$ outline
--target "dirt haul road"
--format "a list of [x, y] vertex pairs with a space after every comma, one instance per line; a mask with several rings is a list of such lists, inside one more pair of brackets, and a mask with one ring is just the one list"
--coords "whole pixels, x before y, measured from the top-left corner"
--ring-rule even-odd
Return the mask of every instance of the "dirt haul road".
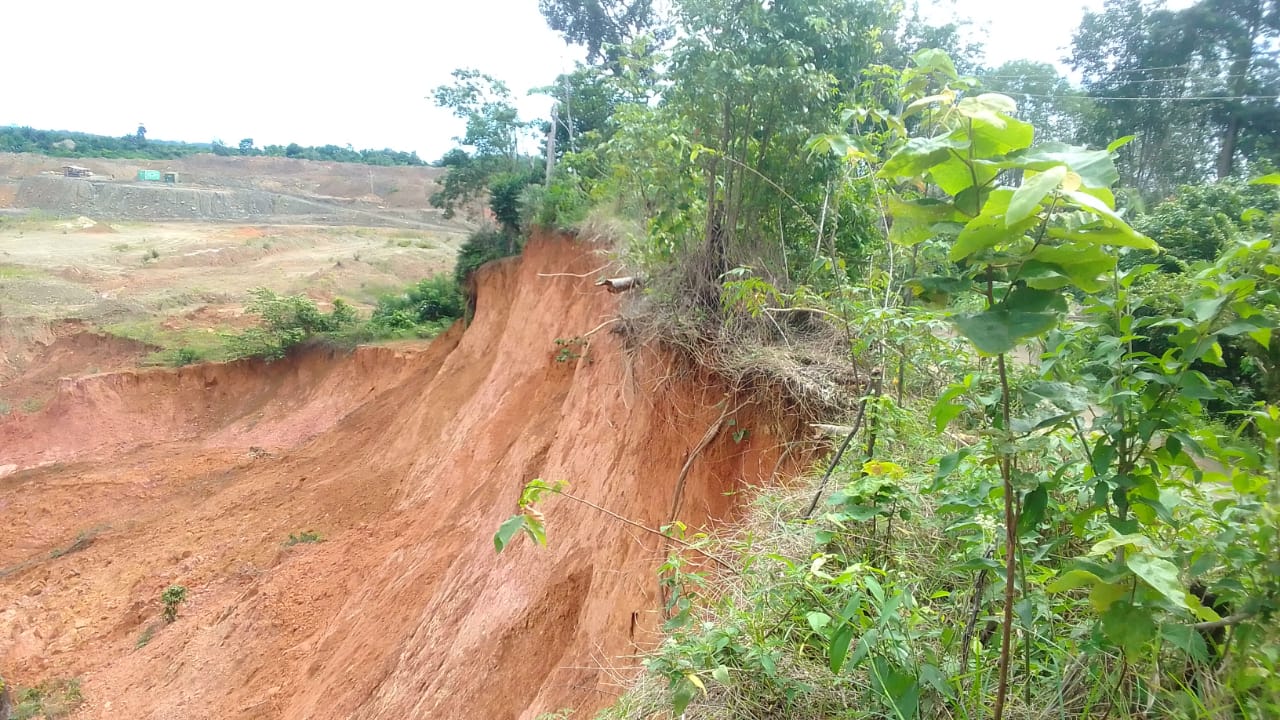
[[[80, 676], [86, 698], [79, 718], [526, 718], [572, 706], [585, 718], [620, 692], [619, 679], [634, 670], [634, 654], [656, 641], [660, 602], [655, 570], [662, 554], [658, 539], [563, 498], [544, 503], [550, 547], [539, 549], [522, 540], [502, 556], [494, 553], [491, 537], [530, 478], [566, 479], [575, 494], [653, 528], [668, 523], [680, 470], [706, 430], [737, 404], [714, 380], [683, 372], [653, 348], [630, 351], [607, 328], [594, 334], [581, 357], [558, 363], [556, 339], [580, 336], [613, 316], [618, 298], [591, 286], [598, 256], [564, 238], [538, 237], [521, 258], [500, 261], [479, 272], [476, 318], [421, 349], [364, 348], [348, 356], [315, 353], [269, 365], [252, 362], [106, 374], [65, 381], [43, 412], [0, 419], [0, 528], [0, 673], [19, 686], [52, 677]], [[679, 517], [694, 528], [734, 515], [737, 489], [794, 469], [803, 452], [781, 459], [784, 447], [803, 433], [797, 422], [750, 403], [732, 416], [746, 437], [721, 432], [691, 463]], [[158, 625], [160, 592], [176, 583], [190, 590], [175, 623]], [[318, 532], [324, 542], [284, 545], [291, 533]], [[542, 277], [540, 273], [585, 273], [588, 277]]]

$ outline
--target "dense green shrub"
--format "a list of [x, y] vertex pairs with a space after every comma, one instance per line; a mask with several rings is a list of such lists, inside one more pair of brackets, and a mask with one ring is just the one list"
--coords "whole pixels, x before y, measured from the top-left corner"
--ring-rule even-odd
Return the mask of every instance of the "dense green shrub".
[[246, 307], [247, 312], [261, 316], [261, 325], [228, 339], [232, 357], [258, 357], [270, 360], [283, 358], [290, 349], [317, 336], [329, 335], [351, 329], [358, 323], [354, 309], [341, 299], [336, 299], [329, 314], [320, 311], [315, 302], [302, 295], [283, 296], [265, 288], [258, 288], [250, 292], [254, 298]]
[[557, 230], [571, 230], [585, 219], [591, 206], [590, 199], [574, 177], [561, 175], [555, 177], [549, 186], [533, 184], [524, 187], [520, 201], [520, 226], [523, 232], [527, 234], [535, 228], [543, 228]]
[[401, 294], [384, 296], [379, 301], [368, 323], [369, 332], [373, 338], [410, 335], [427, 336], [436, 334], [454, 320], [462, 316], [465, 308], [463, 296], [455, 279], [447, 275], [437, 275], [420, 281]]
[[489, 207], [505, 233], [519, 233], [520, 227], [522, 194], [526, 187], [538, 181], [536, 176], [529, 172], [503, 172], [489, 178]]
[[492, 228], [479, 230], [471, 234], [465, 242], [460, 246], [455, 267], [455, 276], [461, 284], [480, 266], [490, 261], [519, 253], [519, 246], [516, 236]]
[[[1159, 261], [1166, 270], [1179, 270], [1196, 261], [1213, 262], [1228, 244], [1242, 237], [1246, 232], [1262, 232], [1280, 209], [1280, 194], [1274, 186], [1246, 185], [1234, 179], [1214, 183], [1181, 187], [1176, 195], [1160, 203], [1134, 220], [1134, 228], [1156, 240], [1164, 251]], [[1139, 257], [1150, 260], [1150, 255], [1142, 252]]]

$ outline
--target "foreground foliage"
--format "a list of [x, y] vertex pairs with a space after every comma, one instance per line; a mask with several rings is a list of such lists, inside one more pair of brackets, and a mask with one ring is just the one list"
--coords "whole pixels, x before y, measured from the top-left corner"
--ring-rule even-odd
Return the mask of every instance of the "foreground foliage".
[[[1117, 157], [1127, 138], [1103, 150], [1039, 142], [1009, 97], [977, 90], [937, 51], [924, 51], [898, 76], [877, 69], [877, 105], [845, 107], [811, 144], [815, 163], [838, 163], [828, 177], [831, 197], [863, 192], [885, 216], [864, 226], [886, 231], [864, 244], [862, 270], [814, 223], [809, 274], [746, 266], [716, 272], [712, 296], [698, 307], [708, 322], [743, 328], [742, 319], [801, 309], [844, 323], [849, 352], [871, 371], [849, 439], [863, 437], [827, 471], [836, 489], [811, 488], [809, 497], [761, 495], [752, 525], [738, 535], [694, 542], [707, 556], [739, 558], [727, 576], [675, 554], [663, 566], [668, 638], [646, 664], [653, 676], [603, 716], [646, 719], [665, 707], [685, 718], [1144, 717], [1263, 718], [1280, 715], [1280, 542], [1280, 409], [1272, 333], [1280, 323], [1280, 248], [1274, 244], [1275, 176], [1236, 194], [1243, 206], [1211, 201], [1224, 215], [1218, 237], [1204, 237], [1154, 214], [1144, 226], [1172, 242], [1175, 264], [1116, 207]], [[641, 256], [651, 273], [684, 273], [683, 262], [705, 269], [707, 247], [726, 238], [723, 221], [700, 226], [714, 200], [681, 208], [694, 227], [664, 224], [670, 201], [659, 197]], [[495, 540], [500, 551], [520, 532], [541, 543], [550, 532], [536, 506], [563, 488], [534, 480]], [[1181, 206], [1205, 218], [1190, 199]]]

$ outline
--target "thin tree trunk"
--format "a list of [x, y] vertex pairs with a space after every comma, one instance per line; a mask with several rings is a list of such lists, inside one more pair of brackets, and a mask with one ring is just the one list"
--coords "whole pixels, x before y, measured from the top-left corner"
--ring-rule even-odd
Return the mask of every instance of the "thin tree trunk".
[[[1249, 9], [1247, 36], [1239, 39], [1238, 51], [1230, 67], [1231, 79], [1229, 85], [1232, 95], [1238, 97], [1246, 94], [1253, 55], [1253, 44], [1261, 19], [1261, 2], [1255, 2]], [[1217, 178], [1221, 180], [1231, 175], [1234, 168], [1234, 158], [1240, 127], [1240, 114], [1243, 109], [1241, 101], [1234, 101], [1228, 108], [1229, 115], [1222, 139], [1217, 160]]]
[[1239, 129], [1239, 116], [1233, 113], [1229, 119], [1221, 143], [1217, 163], [1216, 174], [1218, 181], [1228, 177], [1232, 174], [1234, 164], [1234, 155]]

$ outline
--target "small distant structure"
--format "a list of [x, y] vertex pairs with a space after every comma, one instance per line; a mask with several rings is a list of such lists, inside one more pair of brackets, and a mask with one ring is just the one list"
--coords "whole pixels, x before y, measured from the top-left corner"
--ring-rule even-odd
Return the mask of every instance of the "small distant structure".
[[140, 181], [161, 182], [161, 172], [157, 170], [140, 169], [137, 174], [137, 180]]
[[163, 182], [167, 184], [177, 184], [179, 181], [179, 173], [171, 171], [167, 171], [162, 174]]
[[93, 172], [84, 167], [76, 165], [64, 165], [62, 168], [63, 176], [71, 178], [88, 178], [93, 176]]

